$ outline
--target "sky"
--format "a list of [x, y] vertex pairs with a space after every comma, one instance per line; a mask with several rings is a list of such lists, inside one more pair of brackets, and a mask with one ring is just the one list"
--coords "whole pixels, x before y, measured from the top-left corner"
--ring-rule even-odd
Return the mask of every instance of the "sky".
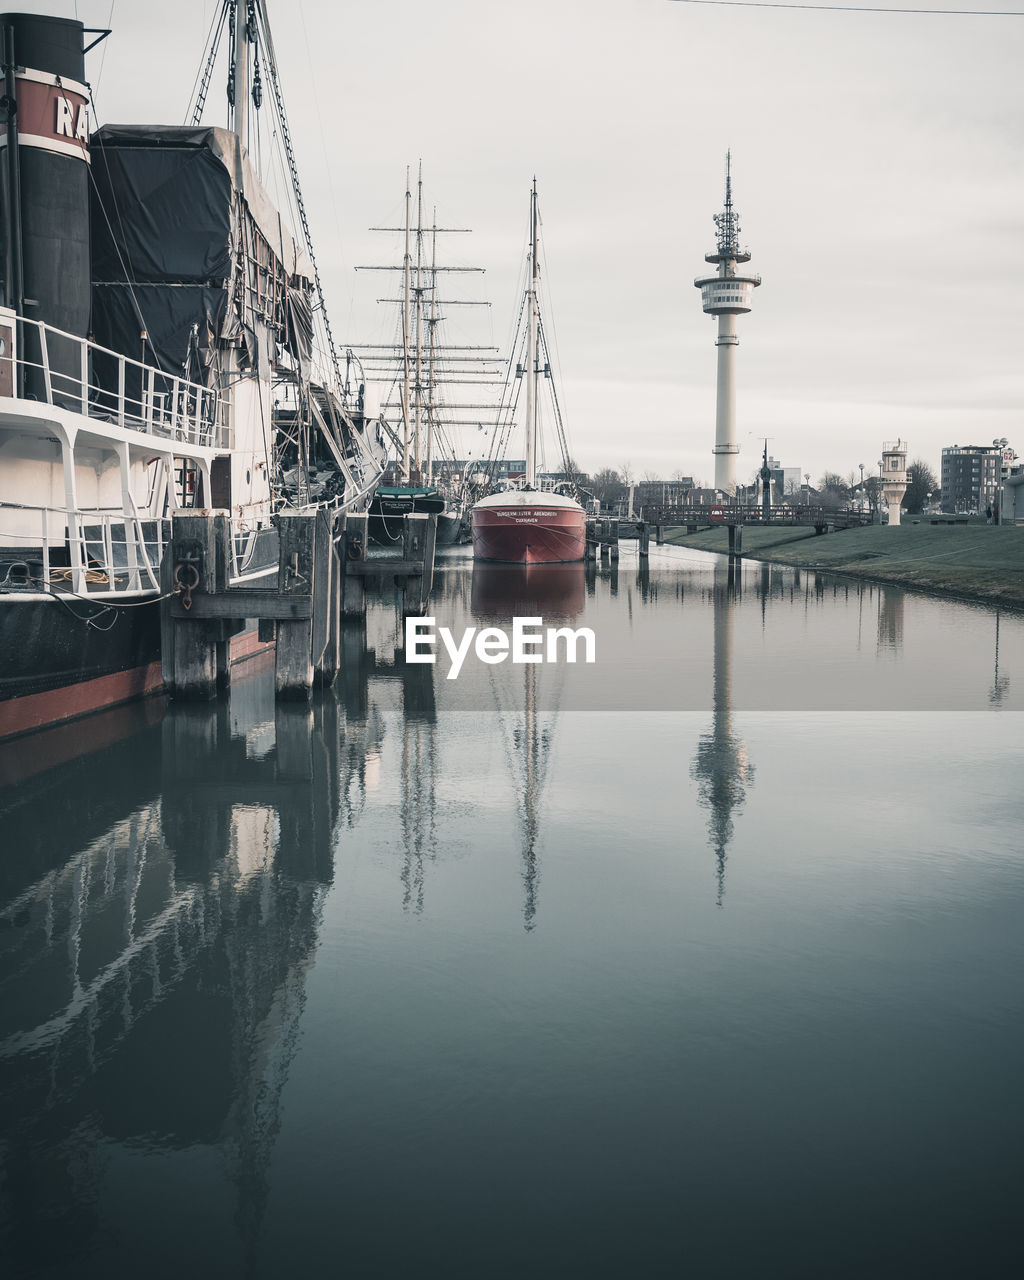
[[[694, 278], [706, 271], [724, 191], [725, 152], [732, 152], [734, 201], [760, 285], [750, 315], [740, 317], [737, 374], [738, 479], [756, 471], [765, 436], [772, 456], [813, 476], [876, 468], [882, 441], [900, 437], [938, 473], [942, 446], [1008, 440], [1024, 456], [1021, 296], [1024, 283], [1022, 82], [1024, 3], [951, 1], [970, 15], [852, 12], [823, 0], [821, 9], [682, 3], [677, 0], [286, 0], [267, 3], [305, 197], [335, 337], [341, 343], [390, 342], [395, 312], [375, 299], [393, 295], [397, 276], [355, 272], [355, 265], [401, 261], [401, 237], [369, 233], [368, 227], [400, 225], [407, 165], [423, 164], [425, 200], [443, 225], [474, 229], [443, 241], [444, 262], [486, 267], [484, 277], [459, 276], [457, 297], [488, 298], [490, 309], [462, 308], [451, 341], [508, 344], [525, 246], [530, 182], [537, 177], [543, 228], [548, 313], [572, 454], [585, 470], [628, 465], [634, 476], [713, 478], [717, 321], [703, 314]], [[19, 6], [115, 29], [86, 62], [100, 121], [170, 123], [183, 121], [215, 0], [56, 0]], [[224, 75], [217, 70], [205, 119], [225, 124]]]

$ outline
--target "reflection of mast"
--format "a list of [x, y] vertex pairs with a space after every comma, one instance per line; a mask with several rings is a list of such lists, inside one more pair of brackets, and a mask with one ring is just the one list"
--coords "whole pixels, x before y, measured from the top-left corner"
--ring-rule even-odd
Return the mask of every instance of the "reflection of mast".
[[404, 889], [403, 907], [421, 913], [424, 905], [424, 859], [436, 856], [436, 781], [439, 749], [436, 730], [436, 714], [433, 665], [404, 662], [402, 669], [404, 703], [401, 771], [402, 821], [404, 860], [401, 877]]
[[534, 926], [537, 903], [538, 873], [536, 850], [539, 828], [539, 811], [541, 790], [547, 767], [550, 736], [539, 728], [537, 700], [537, 667], [527, 665], [525, 673], [524, 721], [517, 744], [524, 756], [524, 784], [521, 801], [524, 841], [523, 856], [524, 906], [524, 926], [529, 932]]
[[745, 746], [732, 731], [731, 720], [732, 711], [731, 694], [733, 615], [738, 588], [734, 566], [730, 565], [727, 585], [723, 590], [716, 581], [713, 600], [714, 652], [713, 685], [713, 716], [712, 731], [701, 736], [690, 774], [698, 783], [699, 802], [710, 811], [708, 833], [716, 854], [718, 887], [717, 902], [721, 907], [724, 894], [726, 849], [733, 836], [733, 812], [741, 807], [745, 798], [746, 786], [753, 781], [754, 769], [749, 762]]
[[[523, 708], [502, 706], [501, 691], [509, 686], [492, 673], [492, 683], [509, 766], [515, 784], [522, 828], [524, 899], [524, 926], [529, 932], [535, 925], [539, 876], [537, 856], [543, 792], [551, 751], [560, 685], [558, 674], [543, 677], [554, 682], [549, 694], [552, 708], [546, 715], [540, 708], [541, 678], [537, 664], [524, 664]], [[585, 605], [585, 580], [583, 563], [512, 565], [474, 563], [472, 587], [472, 608], [475, 618], [498, 623], [516, 616], [555, 618], [566, 621], [574, 621]]]
[[[207, 1145], [227, 1154], [238, 1197], [236, 1220], [251, 1261], [268, 1192], [267, 1171], [280, 1122], [280, 1101], [296, 1047], [306, 981], [317, 947], [322, 903], [333, 877], [333, 838], [339, 802], [337, 704], [329, 694], [308, 710], [262, 700], [254, 681], [231, 687], [228, 706], [173, 706], [158, 731], [131, 740], [136, 767], [155, 783], [147, 802], [106, 821], [101, 835], [87, 834], [76, 851], [0, 906], [0, 924], [10, 917], [19, 927], [8, 950], [14, 972], [46, 969], [49, 983], [23, 986], [27, 999], [0, 1020], [1, 1108], [19, 1122], [9, 1128], [8, 1149], [44, 1182], [53, 1172], [45, 1162], [66, 1158], [64, 1133], [72, 1136], [79, 1164], [77, 1199], [94, 1195], [102, 1173], [92, 1154], [108, 1141], [131, 1141], [135, 1134], [124, 1097], [145, 1096], [145, 1130], [168, 1149]], [[53, 774], [47, 791], [71, 805], [109, 782], [111, 761], [103, 754]], [[192, 1104], [199, 1079], [203, 1106]]]

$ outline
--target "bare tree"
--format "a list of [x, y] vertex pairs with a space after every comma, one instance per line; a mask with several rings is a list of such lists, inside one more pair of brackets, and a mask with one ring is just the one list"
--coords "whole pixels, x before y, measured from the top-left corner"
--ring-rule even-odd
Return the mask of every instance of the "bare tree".
[[850, 489], [848, 483], [838, 472], [825, 472], [819, 481], [818, 486], [821, 504], [825, 509], [834, 510], [846, 504], [849, 499]]
[[624, 486], [619, 472], [609, 468], [605, 468], [595, 474], [591, 479], [590, 488], [601, 504], [606, 506], [615, 503], [623, 496]]

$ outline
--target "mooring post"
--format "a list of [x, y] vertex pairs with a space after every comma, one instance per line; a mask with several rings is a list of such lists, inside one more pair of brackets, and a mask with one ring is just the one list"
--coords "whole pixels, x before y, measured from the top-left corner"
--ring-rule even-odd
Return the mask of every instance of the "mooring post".
[[649, 555], [650, 537], [650, 530], [648, 525], [642, 520], [638, 525], [638, 553], [641, 558], [647, 558]]
[[655, 526], [656, 538], [656, 545], [660, 546], [664, 544], [663, 526], [660, 523]]
[[421, 572], [417, 574], [405, 573], [402, 588], [402, 614], [418, 613], [424, 606], [428, 597], [432, 578], [434, 545], [436, 540], [436, 515], [412, 512], [403, 517], [403, 561], [421, 565]]
[[426, 608], [432, 589], [435, 563], [438, 513], [429, 513], [424, 537], [423, 558], [423, 571], [421, 579], [421, 608]]
[[218, 547], [218, 534], [223, 539], [227, 529], [226, 518], [217, 518], [209, 511], [175, 513], [172, 517], [172, 531], [168, 554], [170, 573], [168, 589], [177, 593], [169, 603], [165, 616], [173, 635], [163, 656], [164, 674], [172, 696], [178, 699], [209, 700], [216, 696], [218, 681], [218, 643], [222, 628], [189, 616], [194, 596], [215, 594], [225, 586], [226, 545]]
[[338, 629], [336, 591], [338, 572], [334, 540], [334, 520], [332, 515], [322, 509], [317, 512], [315, 530], [313, 591], [311, 605], [312, 611], [311, 654], [314, 671], [318, 684], [328, 686], [334, 681], [338, 668]]
[[587, 520], [585, 523], [585, 561], [592, 561], [596, 558], [597, 538], [597, 520]]
[[365, 512], [347, 515], [342, 540], [342, 613], [342, 617], [363, 617], [365, 612], [365, 590], [363, 577], [348, 571], [348, 566], [365, 561], [368, 542], [368, 516]]
[[740, 524], [730, 524], [728, 527], [728, 532], [729, 544], [728, 549], [730, 557], [739, 557], [742, 553], [742, 540], [743, 526]]
[[[281, 513], [276, 518], [280, 544], [277, 592], [281, 598], [298, 597], [314, 598], [316, 566], [315, 561], [317, 514]], [[311, 696], [313, 677], [312, 638], [312, 617], [293, 619], [278, 619], [276, 629], [275, 688], [277, 697], [307, 699]]]
[[618, 561], [619, 557], [620, 522], [618, 518], [614, 518], [609, 521], [610, 553], [610, 557], [612, 561]]

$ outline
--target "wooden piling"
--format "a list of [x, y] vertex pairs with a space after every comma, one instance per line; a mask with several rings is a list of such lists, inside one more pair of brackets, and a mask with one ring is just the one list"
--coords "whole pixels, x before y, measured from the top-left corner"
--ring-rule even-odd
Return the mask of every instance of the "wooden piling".
[[638, 553], [641, 558], [647, 558], [649, 555], [650, 537], [650, 527], [642, 520], [638, 525]]
[[339, 638], [340, 624], [339, 567], [333, 515], [321, 509], [316, 516], [312, 605], [311, 659], [316, 680], [321, 687], [329, 686], [336, 677], [340, 659]]
[[368, 515], [364, 513], [347, 515], [341, 544], [342, 552], [341, 572], [343, 577], [341, 588], [342, 599], [341, 610], [343, 618], [362, 618], [365, 613], [365, 590], [363, 577], [351, 571], [356, 565], [362, 565], [365, 560], [368, 543]]
[[166, 560], [169, 567], [169, 590], [178, 592], [176, 599], [181, 608], [176, 610], [170, 600], [165, 615], [169, 642], [163, 655], [164, 675], [173, 697], [183, 700], [205, 701], [216, 697], [218, 682], [218, 642], [221, 630], [198, 618], [188, 618], [194, 601], [199, 607], [204, 596], [216, 594], [226, 581], [226, 552], [217, 546], [218, 536], [223, 537], [227, 526], [226, 515], [209, 511], [175, 513], [172, 519], [172, 532]]
[[[317, 539], [317, 514], [279, 513], [276, 519], [280, 542], [280, 552], [277, 594], [282, 599], [312, 596], [315, 591], [315, 555]], [[311, 695], [313, 680], [312, 635], [312, 618], [307, 616], [293, 619], [278, 618], [275, 663], [275, 688], [278, 698], [308, 699]]]
[[[409, 513], [403, 519], [403, 560], [407, 563], [402, 584], [402, 611], [404, 615], [420, 613], [426, 605], [432, 587], [436, 539], [437, 513]], [[419, 572], [408, 572], [408, 566], [419, 566]]]

